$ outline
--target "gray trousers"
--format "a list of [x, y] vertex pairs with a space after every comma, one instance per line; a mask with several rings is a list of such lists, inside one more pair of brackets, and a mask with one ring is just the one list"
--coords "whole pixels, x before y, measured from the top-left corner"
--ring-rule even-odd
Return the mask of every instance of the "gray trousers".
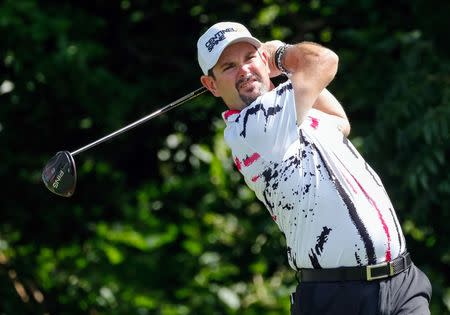
[[311, 314], [324, 315], [328, 314], [363, 315], [430, 315], [429, 304], [432, 292], [432, 288], [430, 282], [425, 274], [413, 264], [409, 269], [389, 279], [370, 281], [314, 282], [306, 282], [300, 283], [297, 287], [296, 292], [291, 295], [291, 315], [307, 315]]

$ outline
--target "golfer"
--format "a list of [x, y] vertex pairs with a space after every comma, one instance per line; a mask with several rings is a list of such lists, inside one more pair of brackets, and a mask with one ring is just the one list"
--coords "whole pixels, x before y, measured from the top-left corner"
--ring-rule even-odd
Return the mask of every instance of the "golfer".
[[[252, 36], [245, 26], [232, 22], [221, 22], [210, 27], [197, 41], [198, 61], [203, 74], [199, 80], [215, 97], [220, 97], [228, 108], [222, 115], [227, 124], [224, 135], [227, 144], [231, 149], [235, 164], [249, 186], [264, 205], [286, 238], [289, 265], [298, 273], [299, 283], [291, 298], [291, 314], [429, 314], [429, 304], [432, 289], [428, 277], [413, 264], [395, 211], [380, 179], [348, 139], [350, 125], [342, 106], [326, 88], [337, 72], [338, 56], [332, 51], [318, 44], [307, 42], [290, 45], [277, 41], [261, 42]], [[270, 79], [284, 73], [289, 79], [275, 87]]]

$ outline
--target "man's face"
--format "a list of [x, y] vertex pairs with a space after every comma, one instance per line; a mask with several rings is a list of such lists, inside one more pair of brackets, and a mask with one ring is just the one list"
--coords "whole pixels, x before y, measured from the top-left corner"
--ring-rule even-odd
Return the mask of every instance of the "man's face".
[[215, 79], [210, 76], [210, 91], [216, 96], [221, 97], [227, 106], [231, 109], [241, 110], [252, 102], [259, 96], [270, 90], [272, 86], [269, 76], [269, 69], [266, 57], [258, 52], [254, 46], [244, 41], [228, 46], [222, 53], [217, 63], [212, 69]]

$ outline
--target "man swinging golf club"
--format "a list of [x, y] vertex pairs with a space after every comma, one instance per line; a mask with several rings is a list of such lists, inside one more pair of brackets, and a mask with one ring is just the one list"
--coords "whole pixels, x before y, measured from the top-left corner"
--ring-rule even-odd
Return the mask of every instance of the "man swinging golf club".
[[[332, 51], [318, 44], [306, 42], [290, 45], [278, 41], [260, 42], [242, 25], [234, 22], [221, 22], [210, 27], [197, 41], [198, 61], [203, 74], [199, 80], [215, 97], [220, 97], [228, 108], [222, 115], [227, 124], [224, 137], [231, 150], [236, 166], [249, 186], [264, 204], [275, 222], [286, 237], [289, 264], [298, 273], [299, 283], [291, 298], [292, 314], [429, 314], [429, 303], [431, 296], [431, 286], [427, 276], [413, 264], [395, 211], [380, 179], [347, 138], [350, 131], [350, 125], [342, 106], [326, 88], [336, 75], [339, 57]], [[288, 80], [275, 88], [270, 79], [282, 73], [288, 76]]]

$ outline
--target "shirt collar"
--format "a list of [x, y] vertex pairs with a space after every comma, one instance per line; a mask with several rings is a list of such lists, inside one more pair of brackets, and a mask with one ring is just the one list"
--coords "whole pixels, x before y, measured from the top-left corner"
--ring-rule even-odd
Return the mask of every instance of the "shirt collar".
[[236, 117], [234, 116], [240, 114], [241, 111], [239, 110], [228, 110], [224, 112], [223, 111], [222, 116], [226, 123], [227, 122], [229, 121], [229, 117], [230, 118]]

